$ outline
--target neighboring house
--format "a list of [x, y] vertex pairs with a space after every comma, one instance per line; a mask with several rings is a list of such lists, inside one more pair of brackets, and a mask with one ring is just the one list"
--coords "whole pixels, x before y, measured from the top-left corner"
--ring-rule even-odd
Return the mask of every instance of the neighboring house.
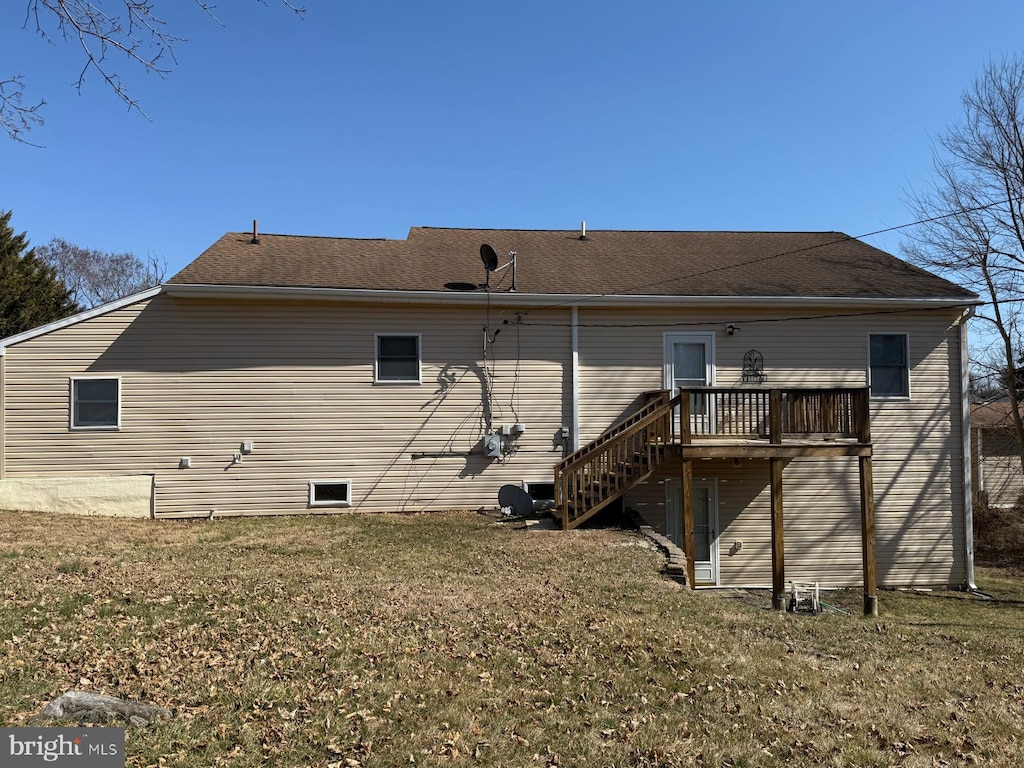
[[[134, 477], [155, 518], [493, 508], [503, 485], [526, 485], [534, 497], [552, 499], [569, 528], [615, 497], [689, 552], [698, 584], [779, 587], [784, 557], [786, 578], [836, 585], [860, 584], [870, 562], [881, 585], [947, 586], [972, 582], [964, 325], [977, 296], [841, 233], [544, 231], [413, 228], [405, 241], [263, 235], [228, 233], [163, 286], [3, 341], [0, 488], [61, 487], [64, 499]], [[557, 482], [554, 469], [570, 453]]]
[[1022, 472], [1019, 447], [1012, 421], [1012, 410], [1008, 400], [972, 404], [970, 421], [972, 469], [976, 499], [990, 506], [1008, 508], [1016, 506], [1024, 493], [1024, 472]]

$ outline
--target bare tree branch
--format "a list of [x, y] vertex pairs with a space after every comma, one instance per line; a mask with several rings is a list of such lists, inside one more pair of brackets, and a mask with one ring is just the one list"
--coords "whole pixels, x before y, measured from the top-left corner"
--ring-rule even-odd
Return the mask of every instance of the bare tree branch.
[[36, 249], [39, 258], [52, 267], [77, 304], [86, 308], [97, 306], [141, 291], [159, 284], [166, 278], [167, 261], [150, 256], [144, 261], [131, 253], [110, 253], [78, 246], [61, 238], [54, 238], [47, 244]]
[[[903, 248], [905, 256], [919, 265], [940, 271], [982, 295], [988, 302], [988, 311], [978, 316], [990, 324], [998, 339], [994, 347], [971, 355], [976, 374], [1002, 386], [1008, 399], [1020, 450], [1020, 463], [1024, 470], [1024, 430], [1018, 402], [1024, 393], [1016, 384], [1024, 345], [1021, 335], [1022, 305], [1024, 298], [1024, 58], [1016, 57], [990, 64], [963, 95], [964, 119], [941, 136], [933, 156], [933, 181], [927, 192], [910, 194], [908, 204], [918, 219], [927, 220], [911, 232], [911, 240]], [[993, 377], [994, 368], [1002, 371]]]
[[[165, 19], [156, 13], [156, 0], [27, 0], [23, 28], [32, 30], [48, 42], [77, 42], [85, 59], [74, 86], [80, 91], [91, 73], [97, 74], [124, 104], [149, 119], [137, 100], [128, 90], [111, 61], [112, 55], [123, 55], [131, 69], [139, 69], [166, 78], [177, 63], [175, 47], [187, 39], [168, 30]], [[12, 139], [26, 143], [22, 135], [44, 122], [38, 110], [46, 103], [42, 100], [30, 107], [23, 104], [25, 81], [21, 74], [0, 82], [0, 125]], [[214, 13], [216, 6], [207, 0], [193, 0], [208, 17], [221, 24]], [[306, 9], [289, 0], [280, 0], [284, 6], [301, 17]], [[265, 6], [267, 0], [258, 0]]]
[[23, 138], [22, 134], [27, 133], [35, 125], [42, 125], [45, 121], [39, 113], [40, 108], [45, 105], [45, 101], [40, 101], [34, 105], [26, 106], [23, 101], [24, 80], [22, 75], [16, 75], [6, 80], [0, 81], [0, 124], [7, 132], [10, 138], [23, 143], [30, 143]]

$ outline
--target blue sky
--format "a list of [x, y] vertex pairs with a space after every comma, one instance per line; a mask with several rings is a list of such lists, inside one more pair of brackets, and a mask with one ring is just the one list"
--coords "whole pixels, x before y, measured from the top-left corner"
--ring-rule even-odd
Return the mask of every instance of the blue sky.
[[[586, 219], [588, 229], [839, 230], [854, 236], [907, 223], [906, 191], [928, 184], [933, 138], [960, 115], [960, 95], [988, 61], [1021, 51], [1024, 3], [993, 0], [982, 9], [960, 2], [735, 2], [473, 1], [305, 0], [307, 16], [299, 20], [278, 0], [221, 0], [216, 24], [191, 1], [156, 0], [170, 31], [189, 39], [176, 48], [178, 64], [167, 79], [143, 75], [115, 58], [111, 60], [152, 120], [130, 111], [92, 74], [79, 94], [73, 86], [83, 62], [73, 43], [50, 45], [22, 26], [24, 3], [15, 3], [0, 31], [0, 75], [23, 74], [30, 98], [46, 98], [45, 124], [28, 135], [44, 149], [0, 139], [0, 209], [14, 210], [13, 226], [38, 246], [57, 235], [83, 246], [165, 259], [172, 274], [227, 231], [248, 230], [256, 217], [262, 232], [338, 236], [404, 238], [410, 226], [573, 229]], [[867, 239], [896, 253], [902, 236], [898, 232]]]

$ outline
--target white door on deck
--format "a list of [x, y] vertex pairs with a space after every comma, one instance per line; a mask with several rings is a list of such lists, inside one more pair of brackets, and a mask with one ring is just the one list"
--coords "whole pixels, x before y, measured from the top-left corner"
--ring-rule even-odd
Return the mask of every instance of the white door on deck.
[[[714, 382], [714, 333], [693, 333], [669, 332], [664, 334], [664, 364], [663, 385], [665, 389], [671, 390], [673, 398], [683, 388], [711, 386]], [[690, 405], [690, 409], [695, 427], [706, 432], [707, 421], [710, 415], [706, 398], [692, 397]], [[700, 429], [700, 424], [704, 424], [704, 429]]]
[[[717, 584], [719, 559], [717, 481], [713, 479], [693, 479], [694, 521], [694, 564], [695, 580], [697, 584]], [[673, 478], [666, 481], [666, 536], [682, 549], [682, 514], [681, 479]]]

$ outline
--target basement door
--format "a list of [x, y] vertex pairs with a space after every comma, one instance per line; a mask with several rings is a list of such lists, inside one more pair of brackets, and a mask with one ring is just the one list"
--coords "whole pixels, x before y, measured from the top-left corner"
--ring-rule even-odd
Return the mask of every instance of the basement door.
[[[710, 478], [693, 479], [694, 520], [694, 546], [695, 552], [694, 563], [695, 581], [697, 585], [717, 585], [719, 577], [718, 512], [717, 480]], [[666, 481], [666, 535], [674, 543], [682, 549], [682, 505], [681, 490], [682, 484], [680, 478], [671, 478]]]

